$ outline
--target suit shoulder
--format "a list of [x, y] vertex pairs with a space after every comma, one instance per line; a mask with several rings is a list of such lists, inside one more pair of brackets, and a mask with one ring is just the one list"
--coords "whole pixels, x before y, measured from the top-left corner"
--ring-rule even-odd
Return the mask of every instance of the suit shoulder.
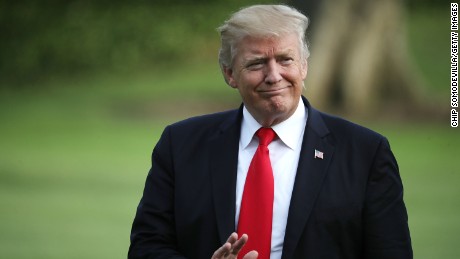
[[375, 131], [368, 128], [345, 119], [340, 117], [320, 112], [321, 115], [325, 123], [333, 135], [337, 136], [339, 138], [348, 138], [353, 140], [370, 141], [374, 142], [379, 142], [387, 138]]
[[242, 116], [240, 110], [236, 109], [232, 110], [209, 114], [192, 117], [181, 121], [176, 122], [166, 127], [165, 132], [169, 132], [170, 136], [174, 138], [179, 141], [185, 141], [189, 143], [194, 139], [201, 139], [199, 140], [207, 139], [219, 133], [220, 131], [230, 127], [236, 125], [240, 122]]
[[174, 147], [175, 150], [183, 150], [180, 152], [193, 152], [190, 150], [197, 150], [203, 147], [203, 144], [217, 136], [221, 131], [231, 127], [234, 131], [239, 120], [240, 116], [239, 110], [230, 110], [222, 112], [204, 115], [192, 117], [172, 124], [166, 127], [157, 145], [169, 147]]
[[220, 112], [215, 113], [196, 116], [192, 117], [173, 123], [169, 127], [180, 130], [185, 129], [190, 129], [208, 127], [218, 127], [227, 120], [232, 118], [232, 116], [236, 118], [238, 114], [238, 110], [234, 109], [236, 110], [231, 110]]

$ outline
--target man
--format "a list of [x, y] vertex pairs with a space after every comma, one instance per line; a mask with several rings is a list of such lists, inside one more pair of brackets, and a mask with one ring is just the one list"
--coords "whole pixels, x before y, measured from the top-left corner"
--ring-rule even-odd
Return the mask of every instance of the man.
[[302, 95], [303, 82], [307, 75], [307, 59], [309, 54], [305, 37], [308, 19], [293, 8], [281, 5], [264, 5], [245, 8], [236, 13], [219, 28], [222, 41], [219, 60], [226, 82], [240, 93], [243, 103], [240, 109], [193, 118], [167, 126], [152, 154], [152, 165], [132, 228], [129, 258], [271, 258], [392, 258], [413, 258], [406, 211], [402, 196], [403, 190], [396, 162], [386, 139], [379, 134], [341, 119], [316, 111]]

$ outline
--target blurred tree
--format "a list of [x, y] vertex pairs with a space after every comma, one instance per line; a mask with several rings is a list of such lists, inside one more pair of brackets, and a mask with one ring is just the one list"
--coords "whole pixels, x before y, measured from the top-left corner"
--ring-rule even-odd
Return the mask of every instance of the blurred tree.
[[[406, 47], [404, 24], [404, 6], [402, 1], [396, 0], [350, 0], [338, 1], [322, 1], [322, 5], [314, 6], [312, 26], [313, 34], [311, 38], [311, 53], [307, 83], [307, 94], [315, 106], [331, 111], [365, 117], [374, 116], [380, 114], [390, 114], [395, 111], [410, 114], [419, 108], [420, 92], [419, 82], [412, 72]], [[306, 6], [301, 4], [302, 1], [294, 1], [293, 4], [301, 8]], [[308, 14], [308, 10], [303, 11]]]

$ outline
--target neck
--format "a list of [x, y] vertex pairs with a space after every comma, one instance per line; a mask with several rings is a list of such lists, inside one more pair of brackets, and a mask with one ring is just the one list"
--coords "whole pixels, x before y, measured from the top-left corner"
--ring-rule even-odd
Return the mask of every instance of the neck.
[[263, 127], [269, 128], [274, 126], [286, 120], [294, 114], [295, 110], [294, 108], [294, 110], [287, 113], [277, 114], [268, 114], [264, 116], [259, 114], [251, 113], [256, 121]]

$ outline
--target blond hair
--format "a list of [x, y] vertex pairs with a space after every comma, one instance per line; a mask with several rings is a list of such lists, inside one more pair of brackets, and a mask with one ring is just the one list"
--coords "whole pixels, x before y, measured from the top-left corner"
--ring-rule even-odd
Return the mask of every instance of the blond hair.
[[231, 68], [233, 64], [233, 60], [236, 54], [238, 42], [247, 36], [256, 37], [281, 37], [287, 34], [296, 33], [299, 39], [301, 59], [305, 63], [309, 55], [309, 51], [306, 36], [306, 30], [310, 20], [304, 15], [292, 7], [284, 5], [256, 5], [244, 8], [233, 14], [223, 25], [218, 28], [221, 36], [221, 47], [219, 51], [219, 63], [222, 68]]

